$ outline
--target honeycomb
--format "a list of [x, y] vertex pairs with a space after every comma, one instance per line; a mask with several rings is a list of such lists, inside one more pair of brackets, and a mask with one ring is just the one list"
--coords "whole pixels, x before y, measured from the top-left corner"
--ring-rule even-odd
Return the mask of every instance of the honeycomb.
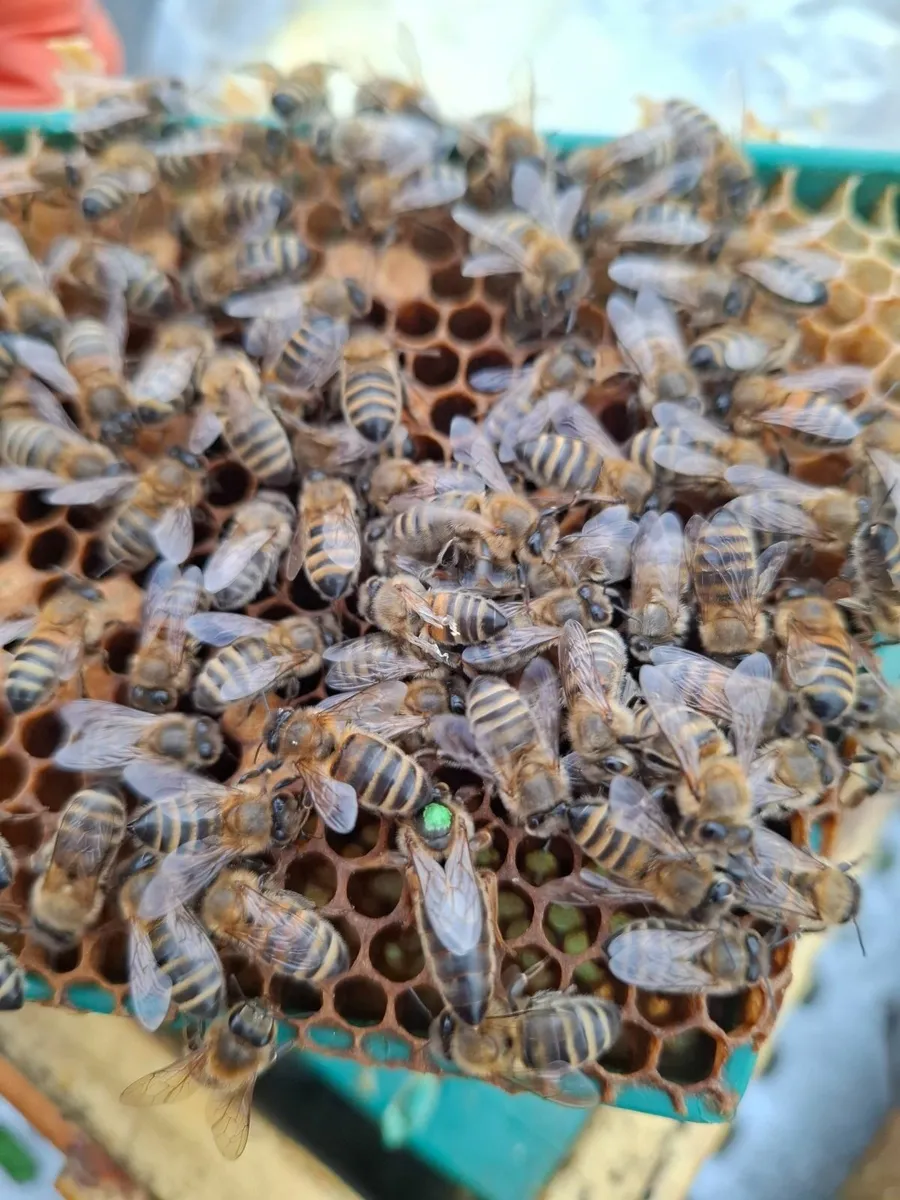
[[[479, 779], [457, 770], [438, 771], [493, 841], [484, 862], [498, 874], [500, 927], [505, 939], [503, 967], [533, 968], [529, 990], [570, 987], [615, 999], [623, 1007], [623, 1034], [601, 1063], [591, 1068], [603, 1101], [613, 1103], [622, 1087], [646, 1086], [665, 1092], [677, 1112], [685, 1113], [687, 1097], [698, 1097], [710, 1111], [728, 1115], [737, 1099], [725, 1081], [723, 1067], [738, 1046], [759, 1047], [769, 1031], [790, 978], [790, 942], [772, 950], [771, 1004], [762, 986], [728, 998], [661, 996], [625, 986], [608, 975], [601, 946], [629, 917], [645, 913], [602, 904], [577, 910], [553, 903], [546, 885], [580, 871], [581, 852], [560, 836], [547, 843], [507, 824], [499, 802], [491, 803]], [[277, 882], [313, 900], [335, 924], [351, 948], [351, 969], [324, 988], [295, 984], [226, 952], [222, 961], [245, 996], [268, 996], [297, 1031], [300, 1046], [351, 1057], [359, 1063], [438, 1071], [426, 1045], [429, 1020], [441, 1005], [424, 963], [403, 875], [390, 856], [394, 837], [388, 823], [363, 811], [353, 833], [339, 836], [312, 817], [296, 847], [274, 853], [268, 862]], [[296, 210], [297, 227], [321, 255], [320, 270], [369, 276], [374, 296], [371, 322], [384, 328], [400, 350], [411, 384], [407, 421], [416, 459], [447, 459], [449, 426], [455, 415], [482, 417], [493, 399], [472, 389], [469, 379], [477, 369], [525, 362], [526, 350], [513, 344], [504, 331], [508, 279], [465, 279], [460, 272], [464, 235], [448, 222], [403, 227], [397, 242], [376, 257], [367, 245], [344, 237], [336, 197], [326, 183], [316, 183]], [[83, 782], [78, 775], [56, 769], [49, 760], [63, 733], [53, 705], [76, 694], [74, 680], [50, 706], [16, 718], [0, 709], [0, 830], [14, 846], [21, 868], [5, 905], [8, 914], [24, 920], [30, 883], [29, 857], [51, 835], [59, 810]], [[102, 571], [96, 534], [105, 514], [85, 507], [68, 510], [51, 507], [33, 494], [0, 495], [0, 559], [7, 587], [19, 608], [39, 602], [66, 569], [97, 579]], [[77, 950], [52, 961], [27, 935], [10, 939], [31, 977], [31, 992], [53, 1005], [100, 1008], [127, 1014], [126, 932], [111, 893], [99, 922]], [[138, 636], [141, 593], [137, 579], [117, 574], [102, 577], [100, 587], [119, 613], [83, 676], [86, 696], [125, 701], [125, 668]], [[203, 562], [235, 509], [256, 492], [256, 482], [219, 441], [209, 451], [208, 489], [191, 561]], [[226, 750], [212, 773], [221, 781], [236, 778], [253, 763], [267, 711], [261, 704], [250, 714], [236, 705], [223, 717]], [[248, 611], [272, 619], [325, 607], [302, 576], [260, 596]], [[790, 821], [792, 840], [830, 852], [839, 818], [835, 797]], [[614, 385], [591, 397], [597, 412], [615, 436], [626, 431], [623, 397]], [[828, 314], [820, 326], [807, 319], [808, 334], [820, 333], [827, 357], [840, 359], [847, 332]], [[889, 288], [878, 298], [867, 292], [856, 327], [888, 311]], [[35, 246], [58, 229], [59, 214], [43, 214], [36, 205]], [[171, 237], [144, 228], [139, 236], [164, 258], [173, 254]], [[349, 603], [336, 607], [348, 637], [365, 630]], [[325, 694], [321, 678], [305, 681], [307, 702]], [[773, 221], [790, 197], [790, 180], [773, 201]], [[888, 245], [888, 234], [868, 232], [866, 246]], [[185, 431], [174, 421], [164, 440], [176, 443]], [[157, 453], [159, 435], [151, 431], [143, 448]], [[585, 316], [597, 333], [598, 311]]]

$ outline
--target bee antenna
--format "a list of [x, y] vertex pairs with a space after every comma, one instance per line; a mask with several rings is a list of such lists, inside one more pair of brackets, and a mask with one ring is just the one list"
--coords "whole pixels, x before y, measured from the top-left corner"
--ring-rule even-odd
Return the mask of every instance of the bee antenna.
[[859, 944], [863, 957], [866, 957], [866, 951], [863, 939], [862, 937], [860, 925], [858, 919], [854, 919], [853, 924], [856, 931]]
[[247, 1001], [249, 998], [244, 992], [236, 975], [231, 972], [228, 977], [229, 984], [240, 1000]]

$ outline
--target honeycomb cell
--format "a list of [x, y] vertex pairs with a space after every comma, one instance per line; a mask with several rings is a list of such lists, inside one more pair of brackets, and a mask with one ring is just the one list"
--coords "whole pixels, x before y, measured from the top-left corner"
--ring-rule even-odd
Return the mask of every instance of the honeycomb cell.
[[29, 756], [36, 759], [45, 759], [50, 757], [63, 740], [64, 732], [61, 719], [51, 710], [26, 719], [21, 726], [20, 738], [22, 747]]
[[21, 537], [17, 528], [12, 523], [0, 523], [0, 561], [8, 559], [17, 553], [21, 545]]
[[893, 238], [885, 237], [878, 239], [877, 250], [879, 255], [896, 266], [900, 266], [900, 242]]
[[614, 403], [605, 406], [600, 414], [600, 422], [609, 434], [618, 442], [623, 443], [630, 436], [631, 422], [626, 403]]
[[505, 957], [501, 973], [502, 979], [510, 985], [516, 982], [517, 976], [526, 976], [524, 995], [533, 995], [544, 990], [558, 990], [562, 980], [562, 970], [557, 958], [547, 954], [544, 945], [532, 943], [523, 947], [516, 948]]
[[332, 862], [323, 855], [314, 853], [302, 853], [293, 860], [288, 868], [285, 878], [285, 888], [304, 896], [319, 908], [323, 907], [332, 901], [337, 889], [337, 872]]
[[351, 967], [360, 954], [361, 942], [359, 933], [350, 916], [334, 915], [327, 918], [343, 939], [347, 947]]
[[509, 369], [512, 365], [509, 357], [500, 350], [488, 350], [470, 357], [466, 371], [466, 382], [476, 393], [479, 389], [473, 385], [472, 381], [479, 371], [503, 369]]
[[466, 299], [474, 292], [475, 280], [462, 275], [459, 263], [454, 263], [449, 266], [433, 273], [431, 277], [431, 287], [434, 297], [439, 301], [461, 301]]
[[56, 526], [37, 534], [32, 540], [27, 553], [27, 559], [30, 565], [37, 570], [48, 571], [63, 567], [69, 563], [75, 552], [75, 541], [72, 533], [63, 526]]
[[102, 525], [108, 518], [109, 513], [100, 506], [90, 505], [79, 505], [67, 509], [66, 516], [66, 521], [70, 528], [77, 532], [85, 532], [93, 530]]
[[10, 735], [12, 729], [11, 716], [4, 708], [0, 707], [0, 743], [5, 742]]
[[654, 1047], [654, 1040], [650, 1034], [638, 1025], [626, 1021], [623, 1025], [619, 1036], [611, 1049], [602, 1057], [601, 1062], [605, 1069], [615, 1074], [630, 1075], [640, 1072], [649, 1065]]
[[0, 755], [0, 801], [8, 800], [17, 795], [24, 787], [28, 772], [27, 762], [20, 755], [12, 754]]
[[82, 955], [81, 947], [77, 945], [53, 955], [48, 958], [56, 975], [69, 974], [79, 967]]
[[696, 1085], [714, 1074], [719, 1048], [717, 1040], [702, 1030], [692, 1029], [665, 1039], [659, 1053], [657, 1070], [661, 1077], [673, 1083], [684, 1086]]
[[844, 280], [836, 280], [830, 285], [828, 301], [822, 313], [834, 328], [838, 328], [856, 321], [862, 316], [866, 306], [866, 301], [859, 291], [850, 287]]
[[306, 576], [306, 572], [302, 570], [290, 584], [289, 591], [290, 598], [301, 611], [310, 612], [320, 611], [330, 607], [330, 602], [321, 596], [313, 589]]
[[439, 432], [449, 434], [453, 419], [457, 416], [472, 418], [476, 411], [474, 403], [469, 397], [461, 393], [453, 393], [449, 395], [443, 396], [434, 403], [431, 415], [434, 426]]
[[[412, 371], [416, 380], [426, 387], [435, 388], [451, 383], [456, 377], [459, 369], [459, 356], [446, 345], [437, 345], [428, 348], [428, 350], [416, 355], [413, 360]], [[441, 432], [447, 431], [435, 423], [436, 428]]]
[[364, 1035], [361, 1040], [362, 1053], [377, 1062], [389, 1065], [393, 1063], [400, 1064], [408, 1062], [412, 1054], [412, 1049], [405, 1040], [394, 1035], [379, 1032]]
[[353, 977], [341, 980], [335, 985], [333, 1001], [335, 1010], [347, 1023], [356, 1026], [371, 1026], [379, 1024], [383, 1020], [387, 1007], [387, 997], [382, 987], [372, 980], [361, 977]]
[[262, 618], [268, 621], [278, 621], [286, 618], [295, 615], [296, 611], [294, 607], [290, 605], [282, 603], [272, 603], [261, 609], [258, 614]]
[[223, 740], [224, 744], [222, 753], [217, 761], [208, 769], [210, 774], [217, 780], [223, 783], [228, 781], [235, 773], [240, 763], [242, 751], [240, 743], [223, 732]]
[[[226, 507], [238, 504], [248, 496], [252, 487], [252, 481], [249, 472], [239, 463], [227, 460], [211, 468], [208, 478], [207, 493], [208, 503], [216, 507]], [[197, 537], [197, 542], [204, 540]]]
[[335, 1052], [346, 1052], [352, 1048], [354, 1039], [352, 1033], [328, 1020], [308, 1025], [304, 1031], [311, 1043], [324, 1050]]
[[321, 1010], [323, 1000], [321, 992], [315, 985], [304, 981], [297, 981], [276, 976], [272, 981], [270, 987], [270, 998], [287, 1017], [295, 1019], [308, 1018]]
[[716, 997], [706, 997], [706, 1007], [710, 1018], [724, 1033], [736, 1036], [741, 1036], [747, 1033], [760, 1021], [766, 1010], [767, 998], [764, 990], [756, 988], [732, 996]]
[[453, 236], [446, 231], [435, 226], [418, 225], [414, 229], [411, 236], [412, 248], [423, 258], [434, 261], [441, 261], [452, 257], [456, 252], [456, 247]]
[[534, 914], [533, 902], [524, 890], [508, 883], [504, 883], [497, 888], [497, 922], [505, 941], [513, 941], [529, 932]]
[[866, 251], [869, 245], [869, 238], [857, 230], [846, 219], [841, 219], [832, 226], [822, 240], [825, 245], [846, 254], [860, 254]]
[[97, 580], [102, 578], [109, 570], [104, 551], [102, 542], [100, 538], [91, 538], [83, 549], [81, 556], [81, 571], [85, 578]]
[[473, 342], [481, 340], [490, 332], [492, 321], [491, 312], [479, 305], [473, 305], [456, 310], [449, 318], [448, 327], [451, 334], [463, 342]]
[[[475, 857], [475, 866], [479, 868], [487, 868], [497, 872], [505, 861], [509, 845], [509, 838], [500, 826], [494, 826], [490, 831], [490, 844], [478, 851]], [[479, 833], [482, 827], [478, 826]]]
[[424, 338], [433, 333], [437, 327], [440, 317], [438, 310], [431, 305], [422, 301], [415, 301], [404, 305], [398, 310], [395, 319], [395, 327], [398, 333], [409, 338]]
[[103, 981], [112, 984], [124, 984], [128, 982], [128, 937], [124, 930], [118, 929], [101, 934], [93, 947], [93, 965]]
[[249, 961], [243, 956], [225, 953], [220, 956], [229, 993], [236, 999], [243, 997], [254, 999], [263, 995], [265, 986], [263, 974], [258, 964]]
[[637, 996], [637, 1007], [642, 1016], [653, 1025], [663, 1028], [682, 1024], [689, 1019], [696, 1010], [696, 1001], [690, 996], [638, 991]]
[[378, 931], [373, 938], [369, 948], [369, 954], [371, 965], [378, 974], [387, 979], [396, 982], [404, 982], [414, 978], [421, 972], [425, 964], [423, 949], [416, 929], [412, 927], [403, 928], [399, 925], [390, 925]]
[[48, 766], [38, 772], [34, 785], [34, 794], [42, 806], [50, 812], [59, 812], [64, 805], [81, 787], [81, 778], [79, 774]]
[[891, 349], [890, 343], [874, 326], [866, 325], [834, 335], [830, 345], [840, 361], [874, 368], [884, 359]]
[[306, 226], [307, 235], [312, 242], [323, 244], [328, 244], [336, 241], [342, 237], [345, 231], [343, 214], [340, 209], [331, 204], [322, 203], [313, 207], [307, 217]]
[[499, 304], [508, 305], [518, 281], [518, 277], [514, 275], [494, 275], [485, 277], [483, 285], [485, 296], [489, 299]]
[[579, 993], [595, 995], [603, 999], [612, 1001], [623, 1008], [627, 1000], [629, 991], [628, 986], [615, 978], [609, 971], [605, 963], [594, 960], [577, 964], [572, 973], [572, 981]]
[[892, 298], [879, 301], [874, 305], [874, 322], [896, 346], [900, 341], [900, 298]]
[[377, 815], [360, 811], [355, 828], [350, 833], [344, 834], [328, 829], [324, 835], [330, 848], [341, 857], [350, 859], [363, 857], [374, 849], [381, 833], [382, 823]]
[[36, 491], [25, 491], [19, 495], [16, 501], [16, 513], [19, 520], [26, 525], [44, 522], [53, 518], [58, 513], [58, 507], [50, 504], [43, 500], [40, 493]]
[[397, 870], [386, 868], [370, 869], [354, 872], [347, 884], [348, 900], [355, 911], [364, 917], [385, 917], [395, 910], [402, 894], [404, 883], [403, 875]]
[[569, 841], [560, 835], [549, 839], [533, 837], [525, 837], [520, 841], [516, 851], [516, 864], [519, 875], [528, 883], [535, 887], [539, 887], [549, 880], [562, 878], [571, 874], [574, 866], [574, 851]]
[[413, 989], [408, 989], [394, 999], [394, 1013], [396, 1021], [406, 1032], [419, 1039], [427, 1039], [432, 1021], [441, 1013], [444, 1007], [442, 999], [437, 989], [424, 983]]
[[595, 943], [600, 930], [600, 915], [597, 909], [551, 904], [545, 910], [542, 927], [549, 944], [561, 950], [569, 957], [577, 957], [587, 952]]
[[876, 296], [886, 294], [890, 289], [893, 272], [889, 267], [873, 258], [868, 257], [848, 263], [846, 270], [846, 277], [850, 285], [854, 286], [867, 295]]
[[388, 314], [384, 305], [376, 299], [372, 299], [370, 310], [366, 316], [366, 323], [376, 329], [382, 329], [386, 327]]
[[29, 815], [22, 813], [9, 814], [9, 819], [5, 819], [0, 822], [0, 831], [14, 850], [18, 852], [20, 856], [29, 855], [40, 847], [43, 835], [43, 822], [39, 814]]

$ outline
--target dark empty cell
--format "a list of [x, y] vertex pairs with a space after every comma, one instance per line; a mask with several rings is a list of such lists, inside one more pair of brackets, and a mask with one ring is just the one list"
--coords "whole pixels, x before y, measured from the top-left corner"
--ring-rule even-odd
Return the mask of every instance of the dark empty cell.
[[285, 877], [285, 888], [304, 896], [318, 907], [326, 905], [332, 900], [337, 888], [337, 875], [334, 865], [322, 855], [306, 853], [300, 855], [291, 862]]
[[522, 936], [529, 930], [534, 913], [534, 906], [527, 894], [522, 890], [509, 884], [503, 884], [498, 888], [497, 905], [497, 918], [500, 930], [505, 940], [510, 941]]
[[343, 858], [359, 858], [369, 853], [377, 844], [382, 824], [381, 820], [377, 815], [360, 811], [355, 828], [346, 835], [329, 829], [325, 833], [326, 842], [332, 850]]
[[467, 395], [456, 393], [441, 397], [435, 402], [430, 415], [435, 429], [439, 432], [449, 434], [453, 419], [458, 416], [472, 418], [476, 411], [473, 401]]
[[67, 974], [78, 968], [81, 960], [81, 947], [77, 945], [54, 954], [48, 959], [54, 971], [58, 974]]
[[625, 1022], [619, 1036], [612, 1048], [601, 1059], [602, 1064], [608, 1071], [618, 1074], [628, 1075], [640, 1071], [648, 1062], [652, 1049], [652, 1040], [651, 1035], [638, 1026]]
[[755, 988], [735, 995], [719, 997], [707, 997], [706, 1006], [711, 1020], [727, 1034], [742, 1034], [750, 1030], [764, 1013], [766, 1005], [766, 996], [763, 989]]
[[0, 801], [7, 800], [18, 794], [25, 784], [27, 777], [27, 763], [22, 757], [15, 755], [5, 755], [0, 758]]
[[629, 418], [627, 406], [622, 403], [616, 403], [605, 406], [598, 415], [601, 423], [604, 427], [617, 442], [623, 443], [630, 437], [633, 431], [632, 423]]
[[102, 540], [98, 538], [92, 538], [83, 549], [81, 557], [81, 569], [84, 576], [90, 579], [99, 579], [108, 573], [109, 568], [104, 551]]
[[412, 301], [402, 306], [397, 312], [395, 320], [395, 327], [398, 334], [410, 338], [421, 338], [429, 336], [437, 327], [440, 317], [438, 310], [431, 305], [421, 301]]
[[20, 736], [23, 749], [33, 758], [42, 759], [49, 758], [63, 739], [63, 728], [61, 722], [54, 712], [47, 712], [26, 720], [22, 727]]
[[296, 615], [296, 610], [290, 605], [282, 603], [274, 603], [260, 611], [258, 616], [268, 621], [276, 621], [284, 619], [291, 616]]
[[637, 994], [637, 1008], [647, 1021], [659, 1027], [666, 1027], [680, 1024], [689, 1019], [694, 1007], [693, 997], [671, 994], [664, 994], [640, 991]]
[[345, 231], [343, 215], [340, 209], [330, 204], [322, 203], [315, 206], [308, 215], [306, 226], [307, 234], [311, 241], [325, 243], [336, 241], [342, 237]]
[[5, 742], [9, 736], [11, 731], [11, 722], [10, 715], [4, 709], [0, 708], [0, 743]]
[[0, 560], [7, 559], [18, 551], [21, 539], [19, 532], [15, 526], [9, 523], [0, 523]]
[[274, 1004], [288, 1017], [295, 1019], [306, 1018], [320, 1011], [323, 1002], [320, 990], [311, 983], [275, 976], [270, 983], [270, 996]]
[[16, 504], [17, 516], [22, 523], [29, 524], [45, 521], [55, 515], [58, 510], [57, 506], [49, 504], [42, 499], [40, 493], [36, 491], [24, 491], [18, 498]]
[[459, 263], [454, 263], [433, 273], [431, 279], [431, 286], [433, 294], [438, 300], [464, 300], [470, 295], [474, 288], [475, 284], [473, 279], [462, 275]]
[[290, 599], [303, 611], [318, 611], [328, 608], [331, 602], [319, 595], [308, 581], [305, 571], [301, 570], [290, 585]]
[[511, 362], [507, 355], [500, 351], [490, 350], [477, 355], [472, 356], [469, 360], [466, 372], [467, 383], [472, 387], [472, 378], [480, 371], [486, 370], [507, 369], [511, 367]]
[[128, 672], [129, 660], [137, 647], [139, 639], [139, 630], [121, 627], [108, 634], [104, 641], [103, 646], [106, 656], [107, 667], [113, 674], [124, 675]]
[[450, 332], [461, 341], [472, 342], [480, 340], [486, 336], [490, 330], [492, 321], [491, 315], [484, 307], [473, 305], [456, 311], [450, 316], [448, 324]]
[[541, 991], [559, 989], [562, 977], [561, 967], [557, 960], [546, 953], [546, 946], [532, 944], [515, 949], [503, 962], [501, 977], [510, 987], [525, 974], [524, 995], [533, 995]]
[[263, 995], [264, 985], [262, 972], [257, 965], [238, 955], [223, 954], [221, 958], [228, 994], [231, 1001], [236, 1002], [241, 998], [255, 999]]
[[544, 933], [551, 945], [564, 951], [567, 956], [577, 957], [587, 952], [595, 943], [600, 927], [599, 913], [596, 909], [558, 904], [550, 904], [544, 912], [543, 926]]
[[335, 986], [333, 1000], [335, 1011], [348, 1023], [357, 1026], [368, 1026], [380, 1024], [385, 1014], [387, 1005], [387, 998], [381, 986], [375, 982], [361, 977], [353, 977], [339, 981]]
[[64, 527], [54, 527], [39, 534], [33, 539], [29, 547], [27, 556], [29, 564], [37, 570], [50, 570], [67, 565], [75, 550], [75, 542], [71, 532]]
[[437, 990], [429, 985], [421, 985], [416, 988], [407, 990], [395, 999], [394, 1006], [396, 1020], [405, 1031], [420, 1039], [428, 1039], [430, 1027], [435, 1017], [439, 1015], [444, 1007], [443, 1002]]
[[574, 854], [571, 846], [567, 840], [560, 835], [550, 839], [533, 837], [523, 838], [516, 850], [516, 862], [519, 873], [526, 882], [538, 887], [549, 880], [564, 877], [572, 873], [574, 862]]
[[512, 296], [519, 278], [514, 275], [494, 275], [485, 277], [483, 285], [486, 297], [499, 303], [507, 304]]
[[434, 226], [422, 224], [418, 224], [414, 230], [411, 239], [413, 249], [422, 257], [433, 260], [441, 260], [449, 258], [455, 252], [454, 238], [447, 232]]
[[79, 774], [48, 766], [38, 773], [34, 786], [34, 794], [42, 806], [52, 812], [57, 812], [78, 791], [81, 784], [81, 778]]
[[387, 311], [384, 305], [380, 302], [372, 299], [370, 311], [366, 316], [366, 323], [376, 328], [381, 329], [386, 325], [387, 319]]
[[713, 1073], [717, 1056], [718, 1044], [714, 1038], [700, 1030], [690, 1030], [664, 1040], [656, 1067], [659, 1073], [666, 1080], [681, 1085], [697, 1084], [706, 1079]]
[[32, 852], [40, 847], [43, 836], [43, 823], [40, 815], [36, 813], [32, 816], [22, 813], [2, 814], [9, 819], [0, 820], [0, 831], [12, 848], [25, 854]]
[[400, 871], [391, 869], [358, 870], [347, 883], [347, 893], [350, 904], [357, 913], [367, 917], [383, 917], [389, 915], [396, 908], [403, 890], [404, 880]]
[[[447, 346], [437, 345], [420, 354], [416, 355], [413, 361], [413, 373], [417, 381], [427, 387], [439, 387], [450, 383], [456, 378], [459, 367], [459, 359], [457, 354]], [[470, 413], [472, 409], [471, 401], [467, 401]]]
[[89, 531], [95, 529], [108, 519], [109, 511], [97, 505], [81, 505], [71, 507], [67, 510], [66, 521], [73, 530], [80, 532]]
[[237, 769], [241, 759], [242, 751], [240, 743], [226, 734], [223, 734], [224, 746], [222, 753], [217, 761], [208, 771], [220, 782], [225, 782], [230, 779]]
[[379, 931], [372, 940], [369, 950], [370, 961], [374, 969], [382, 976], [393, 981], [402, 982], [416, 977], [422, 970], [425, 962], [420, 939], [415, 928], [403, 928], [398, 925], [392, 925]]
[[193, 518], [194, 539], [193, 544], [195, 549], [213, 541], [217, 532], [218, 524], [210, 509], [205, 506], [200, 506], [194, 509]]
[[128, 983], [128, 938], [126, 933], [120, 930], [107, 934], [94, 946], [93, 953], [94, 965], [101, 978], [109, 983], [118, 984]]
[[445, 454], [443, 446], [433, 438], [422, 435], [412, 436], [413, 452], [413, 460], [417, 462], [427, 461], [444, 462]]
[[213, 467], [208, 476], [207, 499], [211, 505], [219, 507], [231, 506], [240, 502], [248, 493], [251, 483], [249, 474], [243, 466], [233, 461], [227, 461]]

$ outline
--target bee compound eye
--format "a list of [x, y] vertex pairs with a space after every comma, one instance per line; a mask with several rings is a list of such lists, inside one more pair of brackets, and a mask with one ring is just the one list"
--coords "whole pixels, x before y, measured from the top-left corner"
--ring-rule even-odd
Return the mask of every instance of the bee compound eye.
[[466, 710], [465, 698], [457, 694], [451, 694], [449, 700], [449, 708], [451, 713], [458, 715], [464, 714]]
[[701, 840], [705, 842], [715, 842], [724, 840], [726, 833], [724, 826], [718, 822], [712, 822], [708, 821], [701, 824], [698, 829], [698, 834]]

